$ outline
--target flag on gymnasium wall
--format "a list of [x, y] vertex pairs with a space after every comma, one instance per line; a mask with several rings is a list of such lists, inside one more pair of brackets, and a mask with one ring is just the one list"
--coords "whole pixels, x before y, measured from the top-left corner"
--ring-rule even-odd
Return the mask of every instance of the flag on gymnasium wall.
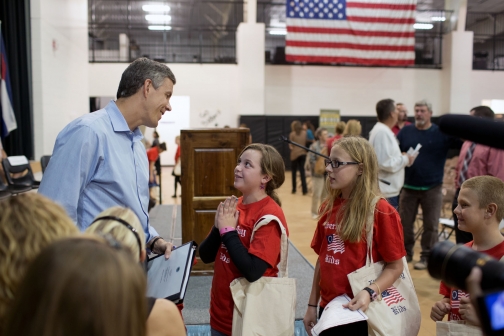
[[2, 138], [5, 138], [9, 133], [17, 128], [17, 123], [15, 117], [14, 111], [12, 105], [12, 92], [10, 82], [10, 78], [8, 70], [8, 64], [6, 55], [5, 50], [4, 42], [0, 35], [1, 44], [0, 42], [0, 111], [1, 131], [0, 133]]
[[401, 66], [413, 65], [415, 60], [415, 37], [414, 26], [417, 0], [286, 0], [286, 17], [287, 31], [285, 52], [287, 61], [292, 62], [327, 63], [340, 63], [362, 65]]

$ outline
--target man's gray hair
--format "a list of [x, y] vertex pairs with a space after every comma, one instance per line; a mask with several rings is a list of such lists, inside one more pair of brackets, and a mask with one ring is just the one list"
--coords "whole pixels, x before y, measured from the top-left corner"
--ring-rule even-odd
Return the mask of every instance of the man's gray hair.
[[158, 88], [164, 83], [165, 78], [169, 78], [176, 85], [176, 80], [174, 75], [170, 69], [164, 64], [145, 58], [138, 58], [128, 66], [126, 70], [123, 72], [117, 93], [117, 99], [130, 97], [136, 93], [144, 84], [145, 80], [150, 79], [152, 82], [154, 89]]
[[418, 100], [415, 104], [415, 108], [417, 106], [426, 106], [431, 113], [432, 113], [432, 105], [428, 100], [424, 99], [423, 99], [419, 101]]

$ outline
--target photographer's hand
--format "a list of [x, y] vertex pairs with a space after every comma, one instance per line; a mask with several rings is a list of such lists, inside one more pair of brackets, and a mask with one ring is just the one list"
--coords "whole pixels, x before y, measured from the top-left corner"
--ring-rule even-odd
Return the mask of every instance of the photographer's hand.
[[472, 306], [471, 301], [469, 297], [462, 297], [460, 300], [460, 305], [459, 312], [462, 318], [467, 321], [470, 325], [480, 326], [480, 322], [475, 309], [473, 305]]
[[440, 301], [436, 302], [433, 306], [431, 310], [431, 314], [430, 316], [432, 320], [436, 322], [438, 321], [442, 321], [445, 315], [449, 313], [451, 309], [451, 307], [449, 303], [450, 299], [445, 297]]

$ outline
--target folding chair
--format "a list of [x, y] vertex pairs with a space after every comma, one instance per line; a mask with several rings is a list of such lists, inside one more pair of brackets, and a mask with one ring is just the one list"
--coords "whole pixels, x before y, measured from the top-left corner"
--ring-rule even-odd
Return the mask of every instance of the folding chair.
[[51, 155], [43, 155], [40, 160], [42, 172], [42, 174], [44, 174], [47, 167], [51, 158]]
[[[36, 189], [40, 186], [40, 181], [35, 181], [33, 173], [30, 164], [26, 156], [11, 156], [7, 158], [2, 160], [2, 163], [5, 173], [8, 184], [11, 188], [20, 188], [27, 187], [30, 189]], [[13, 177], [23, 173], [25, 173], [24, 175], [17, 177]]]
[[[452, 219], [444, 218], [440, 218], [439, 222], [441, 225], [441, 230], [438, 236], [438, 238], [442, 238], [440, 237], [443, 236], [444, 240], [448, 240], [454, 232], [455, 231], [455, 227], [454, 220]], [[448, 229], [450, 231], [447, 233]]]

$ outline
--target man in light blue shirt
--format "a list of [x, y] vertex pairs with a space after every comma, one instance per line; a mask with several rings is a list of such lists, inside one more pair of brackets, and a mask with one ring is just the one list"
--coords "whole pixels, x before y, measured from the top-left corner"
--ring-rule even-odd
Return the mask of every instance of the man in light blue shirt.
[[108, 208], [119, 205], [132, 209], [140, 219], [146, 235], [147, 245], [154, 253], [164, 253], [167, 258], [171, 254], [172, 244], [163, 240], [149, 223], [148, 208], [149, 197], [148, 184], [149, 177], [148, 164], [145, 147], [140, 140], [144, 138], [138, 126], [156, 127], [163, 114], [167, 111], [171, 111], [170, 100], [176, 80], [172, 72], [166, 65], [144, 58], [140, 58], [131, 63], [122, 75], [117, 94], [117, 102], [111, 101], [105, 108], [72, 121], [58, 135], [52, 156], [41, 183], [39, 192], [62, 205], [81, 231], [85, 230], [99, 213]]

